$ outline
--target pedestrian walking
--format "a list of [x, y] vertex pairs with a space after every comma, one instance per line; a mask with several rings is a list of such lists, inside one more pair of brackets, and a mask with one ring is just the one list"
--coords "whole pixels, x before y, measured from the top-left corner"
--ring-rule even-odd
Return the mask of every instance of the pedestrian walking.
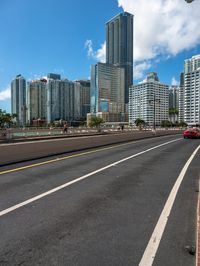
[[68, 125], [66, 121], [64, 124], [63, 131], [65, 133], [67, 133], [68, 129]]

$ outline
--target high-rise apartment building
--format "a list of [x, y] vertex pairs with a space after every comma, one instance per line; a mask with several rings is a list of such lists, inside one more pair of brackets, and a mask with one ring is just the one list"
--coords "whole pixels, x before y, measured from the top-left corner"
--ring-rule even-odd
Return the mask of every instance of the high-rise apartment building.
[[197, 56], [194, 56], [190, 59], [185, 60], [184, 69], [184, 121], [189, 124], [200, 124], [200, 55], [195, 55]]
[[44, 121], [48, 120], [47, 119], [47, 109], [46, 100], [47, 102], [46, 95], [46, 85], [47, 81], [46, 79], [42, 79], [40, 80], [36, 80], [28, 82], [27, 83], [27, 95], [26, 99], [27, 105], [27, 124], [31, 125], [33, 122], [33, 120], [37, 120], [40, 119]]
[[179, 105], [179, 97], [180, 87], [177, 85], [172, 85], [171, 87], [170, 85], [169, 92], [169, 120], [173, 123], [175, 123], [179, 121], [178, 117]]
[[179, 122], [183, 122], [184, 120], [184, 103], [185, 99], [184, 101], [185, 93], [184, 95], [185, 90], [184, 83], [184, 73], [181, 73], [180, 78], [180, 83], [179, 98]]
[[174, 85], [172, 86], [170, 86], [169, 89], [169, 109], [174, 109], [178, 110], [179, 108], [179, 93], [180, 87], [176, 85], [176, 86]]
[[79, 89], [80, 93], [80, 117], [86, 119], [87, 117], [87, 113], [90, 113], [90, 80], [76, 80], [75, 82], [75, 86], [77, 86], [81, 89]]
[[57, 120], [65, 120], [70, 121], [74, 120], [74, 83], [66, 79], [65, 80], [61, 80], [47, 79], [47, 121], [50, 122]]
[[21, 75], [17, 75], [15, 79], [11, 82], [11, 113], [17, 115], [16, 121], [19, 126], [24, 126], [26, 122], [26, 80]]
[[99, 63], [91, 66], [91, 113], [96, 113], [101, 112], [108, 113], [115, 113], [124, 114], [124, 96], [125, 98], [124, 91], [124, 69], [116, 66], [103, 63]]
[[113, 64], [120, 67], [123, 67], [125, 71], [125, 103], [128, 103], [129, 99], [129, 88], [133, 83], [133, 15], [127, 12], [123, 12], [116, 16], [106, 23], [106, 64]]
[[160, 125], [162, 121], [168, 120], [169, 104], [169, 89], [168, 85], [165, 85], [160, 83], [156, 73], [150, 73], [147, 77], [146, 81], [142, 83], [137, 85], [133, 85], [130, 89], [129, 110], [129, 124], [134, 125], [136, 119], [139, 118], [145, 121], [149, 126]]

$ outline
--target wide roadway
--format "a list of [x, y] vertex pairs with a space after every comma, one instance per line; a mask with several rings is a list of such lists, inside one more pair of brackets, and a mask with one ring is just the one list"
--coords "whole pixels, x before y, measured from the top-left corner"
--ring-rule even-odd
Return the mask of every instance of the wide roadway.
[[[77, 153], [64, 155], [58, 158], [47, 158], [45, 164], [41, 164], [45, 159], [0, 168], [0, 265], [119, 265], [145, 265], [141, 260], [170, 193], [182, 169], [191, 155], [200, 144], [200, 140], [184, 140], [180, 135], [147, 139]], [[186, 265], [184, 266], [195, 265], [195, 256], [189, 254], [188, 246], [196, 246], [196, 216], [199, 182], [200, 151], [198, 151], [185, 174], [171, 211], [163, 234], [153, 261], [153, 265]]]

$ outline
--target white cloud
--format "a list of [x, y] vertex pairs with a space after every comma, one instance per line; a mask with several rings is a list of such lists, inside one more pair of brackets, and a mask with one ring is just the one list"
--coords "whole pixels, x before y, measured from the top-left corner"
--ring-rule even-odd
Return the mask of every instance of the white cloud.
[[0, 92], [0, 101], [4, 101], [10, 99], [11, 97], [11, 92], [10, 87], [7, 87], [7, 88], [1, 91]]
[[101, 46], [101, 48], [97, 50], [96, 55], [97, 60], [100, 62], [105, 63], [106, 61], [106, 42], [104, 42]]
[[87, 53], [88, 57], [92, 57], [93, 58], [95, 53], [93, 49], [93, 45], [92, 40], [86, 40], [85, 45], [85, 49], [87, 49]]
[[97, 51], [94, 51], [93, 46], [92, 40], [86, 40], [85, 45], [85, 49], [87, 49], [87, 53], [88, 57], [92, 58], [98, 61], [99, 62], [105, 62], [106, 60], [106, 42], [105, 42], [101, 45], [101, 49], [100, 47]]
[[144, 76], [144, 72], [149, 69], [152, 67], [150, 66], [152, 66], [150, 61], [141, 61], [143, 62], [139, 62], [135, 64], [134, 65], [134, 80], [140, 79]]
[[134, 14], [134, 60], [137, 61], [149, 60], [154, 59], [159, 56], [163, 56], [167, 57], [176, 55], [184, 50], [186, 50], [194, 47], [200, 43], [200, 30], [199, 32], [200, 18], [199, 14], [200, 6], [200, 1], [197, 0], [190, 4], [188, 4], [183, 0], [118, 0], [118, 4], [126, 11]]
[[179, 83], [175, 78], [174, 76], [171, 81], [171, 85], [174, 86], [178, 86], [179, 84]]

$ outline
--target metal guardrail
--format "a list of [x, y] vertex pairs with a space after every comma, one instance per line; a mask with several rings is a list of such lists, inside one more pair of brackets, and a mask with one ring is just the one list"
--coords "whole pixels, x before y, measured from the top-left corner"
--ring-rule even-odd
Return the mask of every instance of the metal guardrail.
[[[78, 135], [85, 134], [94, 134], [99, 132], [99, 129], [93, 128], [93, 129], [84, 127], [86, 128], [68, 128], [68, 129], [67, 133], [63, 132], [63, 128], [48, 128], [42, 129], [44, 128], [40, 128], [10, 129], [4, 129], [0, 130], [0, 141], [8, 141], [14, 139], [18, 139], [40, 137], [59, 136], [74, 135], [74, 134]], [[109, 133], [118, 132], [122, 131], [121, 129], [116, 127], [114, 128], [108, 128], [104, 127], [106, 128], [101, 128], [101, 133], [106, 132], [104, 133]], [[131, 128], [127, 128], [123, 129], [123, 133], [124, 132], [139, 131], [138, 128], [134, 127], [129, 127]], [[152, 131], [152, 129], [150, 128], [145, 128], [141, 131]], [[169, 130], [180, 130], [180, 128], [169, 128]], [[158, 128], [159, 131], [163, 130], [167, 130], [168, 129], [162, 128]]]

